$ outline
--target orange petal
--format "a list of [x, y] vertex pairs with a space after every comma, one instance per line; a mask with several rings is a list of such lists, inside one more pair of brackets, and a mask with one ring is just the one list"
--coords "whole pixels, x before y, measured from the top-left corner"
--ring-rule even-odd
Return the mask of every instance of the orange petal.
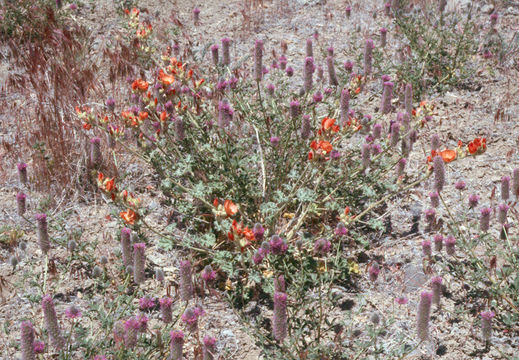
[[236, 214], [238, 210], [238, 208], [236, 204], [235, 204], [230, 200], [225, 200], [224, 203], [224, 208], [228, 216], [232, 216]]
[[456, 155], [456, 151], [449, 149], [443, 151], [441, 151], [440, 154], [445, 163], [451, 162], [456, 159], [457, 153]]

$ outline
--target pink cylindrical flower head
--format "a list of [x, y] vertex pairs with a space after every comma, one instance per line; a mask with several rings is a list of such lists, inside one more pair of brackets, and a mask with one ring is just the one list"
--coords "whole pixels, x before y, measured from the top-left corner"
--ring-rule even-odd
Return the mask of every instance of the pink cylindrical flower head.
[[332, 56], [328, 56], [327, 59], [327, 66], [329, 78], [329, 85], [332, 86], [338, 86], [338, 81], [335, 70], [333, 58]]
[[459, 181], [455, 183], [455, 187], [456, 189], [461, 191], [465, 189], [466, 187], [466, 183], [462, 180]]
[[345, 9], [347, 19], [348, 18], [350, 18], [351, 14], [351, 7], [349, 6], [348, 5]]
[[401, 126], [399, 122], [394, 122], [391, 126], [390, 131], [390, 135], [391, 141], [390, 143], [391, 147], [396, 147], [400, 138], [400, 128]]
[[303, 115], [302, 120], [301, 135], [302, 139], [307, 139], [309, 138], [311, 134], [311, 130], [310, 115]]
[[274, 278], [274, 291], [277, 292], [286, 292], [286, 285], [285, 280], [283, 275], [279, 275], [279, 276]]
[[434, 276], [436, 277], [431, 278], [432, 296], [432, 303], [438, 306], [440, 305], [440, 301], [442, 293], [442, 277], [438, 276]]
[[387, 41], [387, 30], [386, 28], [382, 28], [380, 29], [381, 41], [381, 46], [382, 48], [386, 47]]
[[108, 97], [105, 103], [106, 107], [109, 111], [113, 112], [115, 108], [115, 102], [114, 98], [110, 96], [111, 97]]
[[190, 332], [196, 331], [198, 328], [198, 318], [206, 313], [202, 309], [198, 307], [193, 307], [195, 308], [187, 308], [181, 317], [182, 321], [185, 323], [188, 328]]
[[379, 272], [380, 274], [380, 269], [378, 263], [375, 263], [369, 267], [368, 272], [369, 277], [370, 281], [375, 282], [378, 278]]
[[374, 45], [373, 40], [371, 39], [367, 39], [365, 44], [364, 59], [364, 74], [367, 78], [372, 72], [372, 56]]
[[501, 198], [503, 201], [507, 201], [510, 197], [510, 180], [511, 180], [509, 176], [503, 176], [501, 179]]
[[490, 16], [490, 22], [492, 27], [494, 27], [497, 23], [498, 18], [498, 14], [494, 12]]
[[36, 360], [36, 355], [33, 346], [35, 336], [34, 335], [34, 329], [32, 323], [29, 321], [22, 321], [20, 327], [21, 325], [21, 344], [22, 360]]
[[510, 207], [505, 203], [503, 203], [498, 206], [498, 219], [499, 223], [503, 225], [504, 224], [507, 222], [507, 213]]
[[340, 121], [343, 126], [345, 125], [348, 120], [348, 115], [350, 96], [348, 87], [344, 87], [341, 92], [340, 105]]
[[495, 314], [495, 313], [491, 311], [487, 311], [480, 314], [481, 318], [481, 324], [482, 336], [483, 340], [488, 341], [489, 341], [492, 335], [492, 319], [494, 318]]
[[261, 40], [256, 40], [255, 42], [254, 55], [254, 72], [255, 80], [259, 82], [260, 81], [262, 80], [263, 72], [262, 60], [263, 54], [263, 41]]
[[391, 4], [392, 3], [388, 2], [386, 3], [385, 4], [384, 9], [385, 15], [389, 17], [390, 15], [391, 17]]
[[197, 25], [199, 24], [200, 18], [200, 9], [197, 7], [196, 6], [193, 10], [193, 14], [194, 24]]
[[170, 341], [171, 360], [182, 360], [183, 358], [184, 333], [179, 330], [175, 330], [177, 331], [172, 331], [171, 330], [170, 335], [171, 343]]
[[436, 151], [440, 148], [440, 138], [438, 134], [434, 134], [432, 135], [431, 136], [431, 150]]
[[434, 186], [435, 190], [439, 193], [441, 193], [445, 183], [445, 167], [444, 162], [442, 157], [437, 155], [433, 159], [434, 179]]
[[381, 137], [382, 133], [382, 125], [377, 123], [378, 124], [374, 124], [373, 129], [373, 138], [375, 139], [379, 139]]
[[293, 100], [292, 102], [291, 100], [289, 107], [290, 117], [293, 119], [297, 118], [300, 114], [300, 102], [297, 100]]
[[175, 132], [175, 140], [179, 142], [183, 141], [185, 137], [184, 124], [184, 122], [183, 117], [173, 117], [174, 128]]
[[19, 216], [21, 216], [25, 213], [26, 209], [26, 195], [22, 192], [18, 192], [16, 196], [17, 204], [17, 212]]
[[222, 61], [223, 65], [229, 66], [230, 64], [230, 49], [231, 39], [227, 37], [225, 37], [221, 40], [222, 48]]
[[145, 253], [146, 245], [143, 243], [137, 243], [133, 245], [134, 251], [134, 260], [133, 271], [134, 279], [135, 283], [140, 284], [145, 281], [145, 266], [146, 258]]
[[52, 298], [50, 295], [45, 295], [42, 300], [42, 306], [45, 324], [45, 327], [49, 335], [52, 345], [58, 350], [64, 347], [64, 340], [61, 334]]
[[417, 315], [417, 326], [418, 338], [422, 341], [427, 340], [429, 335], [429, 327], [430, 313], [433, 294], [430, 292], [422, 292], [420, 296], [420, 301], [418, 306]]
[[216, 273], [211, 266], [212, 265], [209, 265], [205, 266], [201, 273], [201, 277], [205, 282], [206, 284], [211, 282], [215, 280], [216, 278]]
[[90, 140], [90, 163], [93, 168], [98, 169], [102, 166], [103, 158], [102, 160], [101, 145], [101, 140], [99, 137], [95, 137]]
[[512, 177], [512, 191], [516, 198], [516, 200], [519, 199], [519, 168], [517, 168], [513, 170]]
[[431, 243], [429, 240], [423, 240], [421, 244], [422, 246], [422, 251], [423, 255], [428, 257], [432, 256], [432, 252]]
[[405, 168], [407, 161], [405, 158], [401, 158], [397, 164], [397, 177], [401, 177], [404, 173]]
[[324, 75], [324, 70], [322, 66], [320, 64], [317, 68], [317, 80], [319, 81], [323, 81]]
[[270, 96], [273, 96], [275, 91], [275, 86], [271, 83], [270, 82], [267, 86], [267, 91]]
[[140, 325], [138, 319], [134, 317], [131, 318], [123, 322], [124, 330], [123, 341], [124, 339], [124, 346], [130, 348], [130, 349], [135, 347], [137, 343], [137, 338], [140, 331]]
[[366, 143], [365, 142], [362, 146], [361, 151], [362, 165], [363, 169], [367, 169], [369, 166], [371, 161], [370, 157], [371, 153], [371, 148], [370, 144]]
[[288, 246], [285, 240], [281, 238], [281, 237], [277, 235], [273, 235], [269, 243], [272, 254], [277, 255], [284, 254], [288, 250]]
[[331, 242], [325, 238], [321, 238], [316, 241], [314, 245], [314, 254], [320, 256], [326, 256], [329, 251], [330, 251], [331, 247]]
[[213, 44], [210, 49], [211, 51], [211, 52], [213, 63], [216, 67], [217, 66], [219, 62], [219, 58], [218, 53], [219, 47], [217, 44]]
[[480, 197], [478, 195], [474, 194], [473, 194], [469, 196], [468, 200], [469, 204], [469, 208], [474, 208], [478, 205]]
[[455, 254], [455, 248], [456, 240], [453, 235], [449, 235], [444, 241], [445, 246], [447, 254], [451, 256], [454, 256]]
[[130, 229], [125, 227], [125, 228], [121, 229], [121, 246], [123, 262], [125, 266], [128, 266], [133, 264], [133, 256], [131, 242], [131, 231]]
[[37, 221], [38, 240], [39, 242], [40, 248], [43, 254], [47, 254], [50, 248], [50, 244], [47, 226], [47, 218], [46, 214], [36, 214], [35, 217]]
[[234, 112], [230, 105], [226, 99], [223, 100], [219, 102], [218, 111], [219, 109], [218, 118], [218, 126], [222, 128], [226, 128], [230, 124]]
[[406, 112], [411, 116], [412, 115], [413, 105], [412, 107], [413, 97], [413, 93], [412, 84], [410, 83], [408, 83], [405, 88], [404, 99], [404, 103]]
[[391, 105], [393, 89], [394, 85], [392, 81], [388, 81], [383, 83], [383, 91], [381, 105], [381, 112], [384, 114], [390, 113], [392, 108]]
[[188, 260], [184, 260], [180, 262], [179, 270], [180, 286], [180, 297], [182, 301], [190, 301], [193, 296], [193, 290], [192, 275], [191, 262]]
[[307, 57], [305, 58], [304, 69], [304, 92], [309, 93], [313, 86], [313, 79], [314, 65], [314, 61], [312, 57]]
[[436, 220], [436, 210], [433, 208], [429, 208], [424, 211], [425, 217], [425, 219], [429, 227], [431, 227], [435, 224]]
[[308, 38], [306, 41], [306, 57], [313, 57], [313, 44], [312, 39]]
[[282, 292], [276, 292], [274, 295], [274, 306], [272, 326], [274, 338], [281, 343], [286, 338], [288, 329], [287, 322], [287, 294]]
[[256, 241], [262, 241], [264, 237], [264, 234], [265, 230], [261, 224], [256, 222], [252, 229], [254, 237]]
[[336, 227], [335, 230], [335, 235], [340, 236], [345, 236], [348, 234], [348, 230], [343, 222], [339, 222]]
[[436, 234], [433, 239], [435, 248], [435, 251], [439, 252], [442, 250], [444, 238], [443, 237], [441, 234]]
[[164, 323], [168, 323], [172, 322], [172, 305], [173, 301], [172, 299], [168, 297], [164, 297], [159, 300], [161, 316], [162, 320]]
[[348, 60], [344, 62], [344, 69], [347, 71], [345, 72], [351, 73], [353, 68], [354, 64], [352, 61]]
[[[490, 223], [490, 215], [492, 211], [492, 209], [488, 207], [485, 207], [480, 210], [480, 231], [485, 232], [489, 231]], [[506, 219], [506, 215], [505, 213], [505, 217]]]
[[216, 338], [209, 336], [205, 336], [203, 339], [203, 360], [212, 360], [215, 358], [216, 352]]
[[429, 193], [429, 197], [431, 202], [432, 207], [437, 208], [439, 207], [440, 201], [438, 192], [434, 191], [433, 191]]
[[24, 185], [26, 184], [28, 180], [27, 173], [27, 164], [23, 163], [18, 163], [17, 166], [19, 179], [20, 183]]

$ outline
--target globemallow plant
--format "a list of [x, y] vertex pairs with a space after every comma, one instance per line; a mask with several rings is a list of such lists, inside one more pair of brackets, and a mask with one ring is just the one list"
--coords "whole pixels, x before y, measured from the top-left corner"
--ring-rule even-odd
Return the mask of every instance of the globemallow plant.
[[22, 321], [21, 324], [21, 344], [22, 360], [36, 360], [36, 355], [33, 347], [34, 339], [34, 330], [31, 321]]
[[145, 254], [146, 245], [143, 243], [137, 243], [133, 245], [134, 249], [134, 262], [133, 269], [134, 279], [135, 283], [140, 284], [144, 282], [145, 278], [145, 263], [146, 259]]
[[64, 340], [61, 334], [52, 298], [50, 295], [45, 295], [42, 300], [42, 306], [44, 318], [45, 326], [52, 344], [58, 350], [64, 347]]
[[274, 337], [277, 341], [281, 343], [286, 338], [287, 334], [287, 294], [282, 292], [276, 292], [274, 295], [274, 306], [272, 328]]
[[420, 301], [418, 306], [417, 317], [417, 330], [418, 338], [422, 341], [428, 340], [429, 334], [429, 327], [430, 313], [433, 294], [430, 292], [422, 292], [420, 296]]

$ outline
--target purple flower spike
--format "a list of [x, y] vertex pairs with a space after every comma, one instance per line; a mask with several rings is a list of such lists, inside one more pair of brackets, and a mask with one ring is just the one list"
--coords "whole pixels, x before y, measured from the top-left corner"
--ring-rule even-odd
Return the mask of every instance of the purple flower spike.
[[311, 130], [310, 115], [303, 115], [302, 119], [301, 136], [303, 139], [307, 139], [309, 138], [311, 134]]
[[442, 277], [438, 276], [431, 278], [431, 284], [433, 297], [432, 295], [432, 303], [438, 306], [440, 305], [440, 301], [442, 292], [442, 281], [443, 281]]
[[22, 360], [35, 360], [36, 358], [35, 351], [33, 346], [34, 340], [34, 329], [32, 323], [29, 321], [21, 322], [21, 344]]
[[234, 112], [229, 104], [226, 99], [223, 100], [219, 102], [218, 111], [219, 109], [218, 118], [218, 126], [222, 128], [226, 128], [230, 124]]
[[279, 137], [275, 136], [273, 136], [270, 138], [270, 142], [273, 147], [277, 147], [280, 141]]
[[107, 109], [112, 112], [114, 111], [115, 107], [115, 101], [113, 97], [108, 97], [105, 104], [106, 104]]
[[276, 255], [283, 254], [288, 250], [288, 246], [286, 243], [284, 239], [277, 235], [273, 235], [269, 243], [272, 254]]
[[46, 214], [36, 214], [35, 217], [37, 221], [38, 237], [40, 248], [43, 254], [47, 254], [50, 248], [50, 244], [48, 232], [47, 227], [47, 218]]
[[61, 335], [61, 331], [59, 327], [52, 297], [49, 295], [45, 295], [42, 300], [42, 305], [44, 318], [45, 322], [45, 326], [50, 338], [52, 345], [58, 350], [64, 347], [64, 340]]
[[313, 86], [313, 79], [314, 65], [314, 61], [312, 57], [306, 57], [304, 65], [304, 92], [309, 93]]
[[323, 99], [323, 95], [320, 91], [316, 91], [318, 92], [314, 93], [312, 98], [314, 102], [314, 103], [318, 103], [322, 101]]
[[331, 243], [328, 239], [321, 238], [316, 241], [314, 245], [314, 253], [319, 256], [326, 256], [329, 251], [330, 251], [331, 247]]
[[510, 207], [505, 203], [498, 205], [498, 220], [500, 224], [504, 225], [507, 221], [507, 213]]
[[354, 63], [352, 61], [348, 60], [344, 62], [344, 67], [346, 71], [346, 72], [351, 73], [353, 69]]
[[436, 151], [440, 148], [440, 138], [438, 134], [434, 134], [432, 135], [431, 136], [431, 150]]
[[124, 265], [127, 266], [132, 265], [133, 261], [133, 258], [131, 242], [131, 231], [130, 229], [125, 227], [121, 231], [121, 246], [123, 261]]
[[343, 126], [345, 125], [348, 120], [348, 115], [350, 96], [348, 87], [344, 87], [341, 92], [340, 105], [340, 121]]
[[210, 49], [211, 51], [213, 62], [214, 65], [217, 66], [219, 62], [219, 58], [218, 53], [219, 47], [217, 44], [213, 44]]
[[402, 296], [401, 297], [397, 297], [394, 301], [400, 305], [404, 305], [408, 303], [408, 299], [406, 297]]
[[306, 57], [313, 57], [313, 44], [312, 39], [308, 38], [306, 41]]
[[[45, 347], [45, 343], [41, 341], [36, 340], [33, 344], [34, 353], [36, 354], [40, 354], [44, 353]], [[22, 360], [24, 360], [23, 358]]]
[[378, 263], [375, 263], [369, 267], [368, 272], [370, 281], [375, 282], [378, 278], [379, 272], [380, 274], [380, 269]]
[[512, 177], [512, 185], [513, 195], [515, 195], [517, 201], [518, 198], [519, 200], [519, 168], [517, 168], [513, 170]]
[[455, 236], [449, 235], [444, 241], [445, 246], [447, 254], [451, 256], [454, 256], [455, 254], [455, 249], [456, 239], [453, 237]]
[[274, 279], [274, 288], [275, 292], [286, 292], [286, 285], [285, 280], [283, 275], [279, 275], [279, 277], [275, 278]]
[[501, 198], [503, 201], [507, 201], [510, 197], [510, 181], [512, 179], [508, 176], [503, 176], [501, 179]]
[[343, 222], [339, 222], [336, 227], [335, 230], [335, 234], [338, 236], [345, 236], [348, 234], [348, 230], [345, 226]]
[[443, 237], [441, 234], [436, 234], [433, 239], [435, 247], [435, 251], [439, 252], [442, 250], [444, 238]]
[[372, 39], [367, 39], [366, 41], [364, 55], [364, 74], [366, 77], [370, 75], [372, 71], [372, 54], [374, 46], [374, 43]]
[[255, 265], [259, 265], [264, 260], [265, 254], [264, 250], [261, 248], [257, 250], [252, 257], [252, 259]]
[[297, 118], [300, 114], [300, 103], [298, 100], [294, 100], [290, 102], [289, 111], [290, 113], [290, 117], [293, 119]]
[[170, 341], [171, 360], [182, 360], [183, 358], [183, 352], [184, 338], [184, 334], [182, 331], [176, 330], [178, 331], [171, 331], [170, 334], [171, 343]]
[[482, 336], [483, 340], [488, 341], [490, 340], [492, 333], [492, 319], [494, 318], [495, 314], [495, 313], [491, 311], [487, 311], [480, 314], [481, 318], [481, 324]]
[[332, 56], [328, 56], [327, 59], [327, 66], [329, 78], [329, 85], [332, 86], [338, 86], [338, 81], [335, 70], [333, 58]]
[[[487, 207], [480, 209], [480, 231], [485, 232], [489, 231], [490, 223], [490, 215], [492, 211], [492, 209], [488, 207]], [[506, 217], [506, 212], [505, 214], [505, 219]]]
[[27, 176], [27, 164], [23, 163], [18, 163], [17, 166], [19, 179], [20, 183], [24, 185], [26, 184], [28, 179]]
[[272, 326], [274, 338], [281, 343], [286, 338], [287, 334], [287, 294], [282, 292], [276, 292], [274, 295], [274, 306]]
[[216, 352], [216, 338], [208, 336], [203, 337], [203, 360], [212, 360], [215, 358]]
[[401, 126], [399, 122], [394, 122], [391, 126], [390, 131], [390, 135], [391, 141], [390, 143], [391, 147], [396, 147], [400, 138], [400, 128]]
[[347, 6], [345, 10], [347, 18], [350, 18], [351, 14], [351, 7], [349, 6]]
[[95, 137], [90, 140], [90, 163], [93, 168], [98, 169], [102, 166], [103, 161], [102, 157], [101, 148], [100, 143], [101, 145], [101, 140], [99, 137]]
[[407, 163], [407, 159], [403, 158], [402, 159], [401, 158], [397, 164], [397, 177], [400, 177], [404, 175], [404, 173], [405, 167]]
[[412, 115], [413, 105], [412, 107], [413, 97], [413, 93], [412, 84], [410, 83], [408, 83], [405, 88], [405, 92], [404, 99], [405, 109], [408, 115], [410, 116]]
[[465, 189], [466, 187], [466, 183], [464, 181], [460, 180], [461, 181], [456, 182], [455, 187], [456, 189], [461, 191]]
[[172, 321], [172, 305], [173, 301], [172, 299], [168, 297], [164, 297], [159, 300], [161, 316], [163, 322], [166, 323], [171, 323]]
[[134, 249], [134, 260], [133, 271], [134, 279], [135, 283], [140, 284], [144, 282], [145, 278], [145, 261], [146, 263], [145, 251], [146, 245], [143, 243], [137, 243], [133, 245]]
[[381, 28], [380, 30], [381, 40], [381, 46], [382, 48], [386, 47], [387, 41], [387, 31], [389, 31], [385, 28]]
[[437, 208], [439, 207], [440, 201], [438, 192], [434, 191], [432, 192], [430, 192], [429, 195], [432, 207]]
[[374, 124], [373, 129], [373, 137], [374, 139], [378, 139], [381, 138], [382, 132], [382, 125], [377, 123], [378, 124]]
[[469, 204], [469, 208], [474, 208], [478, 205], [480, 197], [478, 195], [474, 194], [473, 194], [468, 197]]
[[290, 66], [289, 65], [286, 69], [286, 73], [288, 77], [292, 77], [294, 73], [294, 71], [292, 67]]
[[391, 112], [391, 108], [392, 94], [394, 85], [393, 82], [388, 81], [383, 84], [383, 90], [381, 108], [381, 112], [384, 114]]
[[261, 40], [256, 40], [255, 42], [254, 59], [254, 68], [255, 80], [258, 82], [262, 80], [263, 72], [262, 60], [263, 54], [263, 41]]
[[193, 290], [192, 275], [191, 264], [189, 260], [185, 260], [180, 262], [179, 270], [180, 286], [180, 297], [182, 301], [189, 301], [193, 296]]
[[196, 6], [193, 10], [193, 14], [194, 24], [197, 25], [199, 24], [200, 16], [200, 9], [197, 7]]
[[201, 278], [205, 281], [206, 284], [211, 282], [215, 280], [216, 278], [216, 273], [211, 266], [212, 265], [209, 265], [205, 266], [201, 274]]
[[256, 223], [253, 227], [253, 233], [256, 241], [262, 241], [263, 239], [264, 233], [265, 231], [263, 227], [260, 223]]
[[230, 65], [230, 49], [231, 39], [226, 37], [225, 37], [221, 40], [222, 48], [222, 61], [223, 65], [228, 66]]
[[26, 195], [22, 192], [18, 192], [16, 196], [17, 204], [17, 212], [19, 216], [23, 216], [26, 210]]
[[437, 155], [433, 159], [433, 166], [435, 178], [434, 179], [434, 186], [435, 190], [439, 193], [441, 193], [445, 183], [445, 167], [444, 162], [442, 157]]
[[421, 244], [422, 246], [422, 251], [423, 255], [428, 257], [432, 256], [432, 252], [431, 243], [429, 240], [423, 240]]
[[385, 15], [389, 17], [390, 15], [391, 17], [391, 3], [389, 2], [387, 2], [384, 7]]
[[82, 314], [79, 308], [73, 305], [72, 305], [64, 311], [67, 318], [72, 319], [76, 319], [81, 317], [82, 315]]
[[417, 322], [418, 338], [422, 341], [428, 340], [429, 334], [429, 323], [431, 306], [433, 294], [429, 292], [422, 292], [420, 298], [420, 302], [418, 306], [417, 317]]
[[363, 169], [367, 169], [369, 166], [371, 161], [370, 157], [371, 153], [371, 148], [370, 144], [366, 143], [365, 142], [362, 146], [361, 151], [362, 165]]

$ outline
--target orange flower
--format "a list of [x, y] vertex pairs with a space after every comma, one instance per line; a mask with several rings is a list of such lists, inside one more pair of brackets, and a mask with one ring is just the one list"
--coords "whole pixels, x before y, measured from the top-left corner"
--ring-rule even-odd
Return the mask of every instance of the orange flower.
[[167, 118], [167, 113], [168, 112], [164, 111], [160, 114], [160, 119], [161, 121], [165, 121]]
[[441, 156], [445, 163], [447, 163], [451, 162], [455, 160], [457, 156], [456, 151], [449, 149], [442, 151], [438, 154]]
[[339, 127], [338, 125], [334, 125], [336, 120], [331, 118], [325, 117], [322, 121], [322, 130], [326, 131], [327, 130], [331, 129], [333, 132], [337, 132], [339, 131]]
[[149, 85], [147, 81], [140, 79], [136, 79], [132, 84], [132, 88], [133, 90], [137, 90], [137, 89], [144, 92], [148, 90]]
[[485, 151], [486, 149], [486, 138], [476, 138], [468, 144], [468, 150], [471, 155], [473, 155], [477, 153], [481, 153]]
[[138, 218], [138, 216], [133, 210], [129, 209], [128, 208], [126, 212], [120, 212], [120, 215], [124, 222], [128, 224], [133, 225]]
[[165, 73], [164, 72], [161, 68], [159, 71], [159, 73], [158, 80], [164, 84], [164, 85], [168, 86], [174, 83], [175, 79], [173, 75], [169, 75]]
[[140, 120], [144, 120], [148, 118], [148, 113], [146, 112], [139, 112], [139, 116]]
[[225, 211], [228, 216], [232, 216], [236, 214], [238, 210], [238, 206], [231, 201], [232, 200], [225, 200], [224, 203], [224, 207]]
[[329, 153], [331, 152], [333, 148], [331, 144], [327, 141], [320, 141], [319, 146], [325, 153]]

